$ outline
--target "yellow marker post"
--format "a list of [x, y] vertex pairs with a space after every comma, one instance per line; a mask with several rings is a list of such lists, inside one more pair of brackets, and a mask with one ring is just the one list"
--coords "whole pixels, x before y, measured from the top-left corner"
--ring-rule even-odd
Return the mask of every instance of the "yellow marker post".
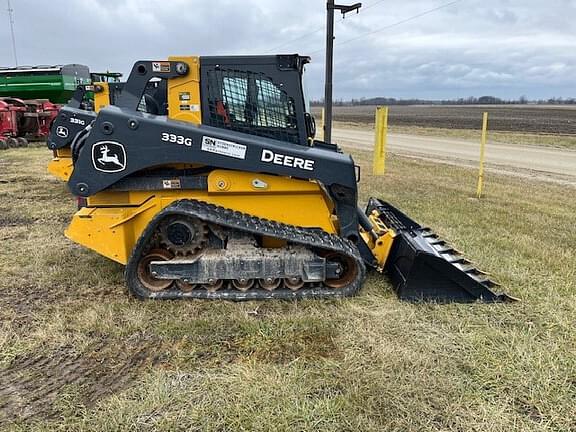
[[316, 129], [322, 131], [322, 139], [324, 139], [324, 135], [325, 117], [325, 109], [326, 108], [322, 107], [321, 112], [321, 123], [320, 128], [318, 128]]
[[488, 112], [483, 112], [483, 121], [481, 143], [480, 152], [480, 156], [479, 173], [477, 189], [477, 197], [479, 200], [482, 196], [484, 177], [485, 150], [487, 138], [488, 114]]
[[373, 173], [375, 175], [384, 175], [385, 171], [386, 146], [387, 142], [388, 116], [388, 107], [377, 107], [375, 117], [375, 143], [374, 150]]

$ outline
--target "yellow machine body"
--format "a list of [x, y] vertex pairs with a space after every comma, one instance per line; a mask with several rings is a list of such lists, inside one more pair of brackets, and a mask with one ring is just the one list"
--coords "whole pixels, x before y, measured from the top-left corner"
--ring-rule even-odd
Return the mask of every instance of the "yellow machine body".
[[168, 103], [168, 119], [182, 121], [194, 124], [200, 124], [202, 119], [201, 110], [200, 81], [200, 61], [199, 57], [169, 57], [169, 61], [182, 62], [188, 65], [189, 70], [188, 74], [182, 77], [172, 79], [168, 81], [168, 93], [167, 97]]
[[104, 108], [110, 104], [110, 90], [108, 82], [99, 82], [94, 84], [95, 89], [94, 94], [94, 109], [97, 114], [102, 108]]
[[374, 255], [378, 263], [377, 270], [381, 272], [384, 270], [384, 266], [389, 255], [395, 238], [397, 234], [390, 228], [384, 225], [380, 218], [380, 214], [375, 210], [368, 216], [373, 228], [371, 232], [361, 229], [360, 234], [364, 241], [368, 246]]
[[[338, 233], [338, 223], [333, 217], [333, 205], [317, 182], [275, 176], [224, 170], [215, 170], [208, 175], [208, 190], [179, 190], [177, 180], [168, 180], [164, 182], [167, 188], [161, 191], [137, 191], [121, 192], [105, 191], [90, 197], [87, 202], [88, 206], [81, 209], [75, 214], [71, 223], [66, 232], [66, 236], [72, 240], [122, 264], [126, 264], [137, 240], [157, 213], [175, 201], [182, 199], [194, 199], [232, 209], [259, 217], [301, 227], [320, 228], [330, 233]], [[272, 239], [268, 246], [273, 247]]]
[[71, 148], [61, 148], [54, 151], [53, 159], [48, 163], [47, 171], [55, 177], [63, 181], [68, 181], [72, 173], [73, 169], [73, 164], [71, 152]]

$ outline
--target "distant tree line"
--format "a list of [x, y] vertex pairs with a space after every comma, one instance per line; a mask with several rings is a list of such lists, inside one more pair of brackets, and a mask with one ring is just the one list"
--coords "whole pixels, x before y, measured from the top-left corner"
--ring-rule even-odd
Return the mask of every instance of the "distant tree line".
[[[531, 104], [571, 105], [576, 104], [576, 98], [557, 98], [530, 100], [525, 96], [515, 99], [503, 99], [492, 96], [471, 97], [445, 100], [405, 99], [388, 98], [384, 97], [365, 98], [346, 100], [339, 99], [333, 102], [334, 106], [352, 106], [375, 105], [479, 105], [502, 104], [516, 104], [518, 105]], [[323, 106], [323, 100], [315, 100], [311, 101], [311, 106]]]

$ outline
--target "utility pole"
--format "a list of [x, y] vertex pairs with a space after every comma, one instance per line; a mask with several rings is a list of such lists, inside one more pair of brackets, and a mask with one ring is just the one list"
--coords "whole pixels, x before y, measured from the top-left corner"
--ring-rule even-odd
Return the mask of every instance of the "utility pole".
[[14, 12], [11, 6], [10, 0], [7, 0], [7, 4], [8, 8], [7, 10], [9, 15], [9, 19], [11, 32], [13, 51], [15, 63], [15, 66], [18, 67], [18, 59], [17, 54], [15, 37], [14, 28], [14, 23], [13, 12]]
[[333, 82], [333, 59], [334, 31], [334, 11], [339, 10], [344, 18], [347, 13], [356, 10], [357, 14], [363, 3], [356, 3], [352, 5], [336, 5], [333, 0], [327, 0], [327, 15], [326, 48], [325, 86], [324, 107], [325, 111], [324, 134], [323, 141], [331, 144], [332, 118], [332, 104]]

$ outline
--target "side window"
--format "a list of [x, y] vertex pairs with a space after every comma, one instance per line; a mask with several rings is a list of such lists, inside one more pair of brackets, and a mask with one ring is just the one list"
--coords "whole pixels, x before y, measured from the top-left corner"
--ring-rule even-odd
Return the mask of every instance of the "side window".
[[247, 78], [239, 77], [223, 77], [223, 104], [227, 107], [228, 115], [232, 118], [234, 122], [246, 122], [245, 114], [247, 98], [248, 98], [248, 82]]
[[211, 126], [219, 127], [239, 131], [245, 133], [296, 143], [299, 141], [297, 118], [294, 100], [288, 96], [284, 90], [265, 75], [247, 71], [223, 70], [217, 69], [208, 72], [208, 97], [210, 117], [209, 122]]
[[294, 101], [290, 98], [270, 81], [259, 79], [256, 83], [258, 90], [258, 115], [257, 120], [258, 126], [276, 128], [297, 129]]

